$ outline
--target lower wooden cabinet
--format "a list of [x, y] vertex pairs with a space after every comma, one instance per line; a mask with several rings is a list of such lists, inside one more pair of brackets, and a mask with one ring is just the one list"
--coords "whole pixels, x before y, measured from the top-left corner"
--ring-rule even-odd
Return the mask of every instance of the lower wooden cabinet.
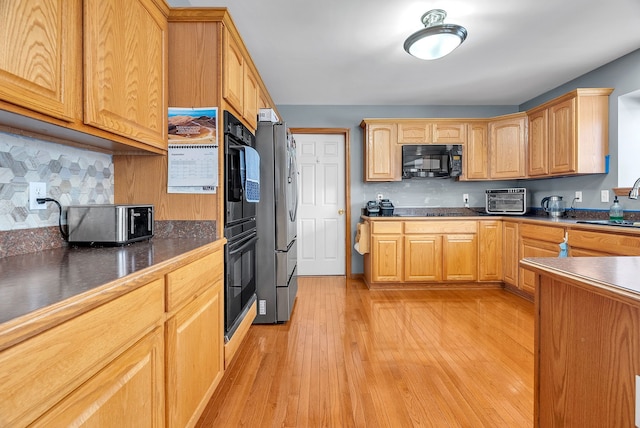
[[478, 281], [503, 281], [503, 230], [502, 221], [478, 221]]
[[[519, 255], [521, 259], [531, 257], [558, 257], [560, 250], [559, 244], [563, 242], [565, 234], [565, 227], [555, 226], [547, 226], [527, 224], [521, 224], [519, 229], [520, 233]], [[532, 296], [535, 292], [536, 282], [536, 274], [531, 271], [520, 268], [519, 277], [519, 288], [524, 292]]]
[[519, 264], [519, 223], [515, 222], [503, 221], [503, 243], [502, 247], [504, 256], [503, 261], [503, 282], [514, 287], [518, 287], [519, 271], [518, 262]]
[[371, 240], [371, 252], [372, 256], [371, 273], [371, 280], [377, 282], [393, 282], [402, 281], [403, 277], [402, 271], [403, 249], [402, 222], [388, 222], [386, 223], [375, 223], [371, 229], [372, 233]]
[[159, 327], [153, 331], [107, 366], [34, 423], [33, 427], [74, 426], [119, 427], [164, 427], [165, 410], [164, 403], [164, 366], [163, 329]]
[[166, 324], [167, 352], [167, 400], [168, 426], [173, 427], [194, 426], [206, 404], [212, 395], [223, 374], [224, 365], [223, 313], [224, 315], [222, 283], [208, 289], [169, 319]]
[[477, 277], [477, 255], [478, 247], [476, 234], [451, 234], [443, 236], [443, 257], [441, 261], [443, 268], [443, 279], [446, 281], [476, 281]]
[[404, 267], [404, 281], [411, 282], [428, 282], [441, 281], [443, 277], [442, 272], [442, 236], [436, 235], [410, 235], [404, 237], [404, 248], [406, 253]]

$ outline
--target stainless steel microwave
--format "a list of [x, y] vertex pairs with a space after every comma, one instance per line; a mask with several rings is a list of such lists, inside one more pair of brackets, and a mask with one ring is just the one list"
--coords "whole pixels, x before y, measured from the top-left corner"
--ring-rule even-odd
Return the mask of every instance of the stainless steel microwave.
[[502, 189], [496, 189], [486, 190], [486, 212], [489, 214], [512, 215], [523, 215], [527, 213], [529, 209], [529, 198], [526, 188], [504, 188]]
[[79, 205], [77, 206], [69, 206], [67, 212], [67, 219], [69, 231], [68, 242], [73, 243], [116, 245], [121, 245], [150, 238], [153, 236], [154, 212], [152, 205]]
[[402, 145], [402, 179], [425, 178], [438, 178], [459, 177], [462, 173], [462, 145]]

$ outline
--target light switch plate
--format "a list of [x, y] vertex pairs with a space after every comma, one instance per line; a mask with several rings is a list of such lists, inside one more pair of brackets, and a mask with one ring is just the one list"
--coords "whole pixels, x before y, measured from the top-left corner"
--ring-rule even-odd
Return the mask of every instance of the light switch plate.
[[601, 190], [601, 202], [605, 202], [603, 203], [609, 202], [609, 191], [607, 190]]

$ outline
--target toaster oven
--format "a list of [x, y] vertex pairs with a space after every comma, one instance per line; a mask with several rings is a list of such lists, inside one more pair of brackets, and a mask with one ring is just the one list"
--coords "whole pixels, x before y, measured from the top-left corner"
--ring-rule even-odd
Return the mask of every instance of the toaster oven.
[[486, 213], [490, 214], [511, 215], [523, 215], [527, 213], [529, 208], [528, 199], [528, 194], [526, 188], [506, 188], [502, 189], [496, 189], [486, 190]]
[[69, 230], [68, 241], [72, 243], [114, 245], [122, 245], [137, 241], [148, 239], [153, 236], [154, 210], [152, 205], [78, 205], [68, 207], [67, 214], [67, 221]]

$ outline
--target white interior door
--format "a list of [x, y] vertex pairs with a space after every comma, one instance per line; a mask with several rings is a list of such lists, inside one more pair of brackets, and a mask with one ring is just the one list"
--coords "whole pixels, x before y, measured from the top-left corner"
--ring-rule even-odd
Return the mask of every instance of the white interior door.
[[300, 177], [300, 187], [298, 221], [298, 276], [328, 275], [345, 275], [345, 229], [346, 223], [345, 208], [345, 135], [329, 134], [294, 134]]

